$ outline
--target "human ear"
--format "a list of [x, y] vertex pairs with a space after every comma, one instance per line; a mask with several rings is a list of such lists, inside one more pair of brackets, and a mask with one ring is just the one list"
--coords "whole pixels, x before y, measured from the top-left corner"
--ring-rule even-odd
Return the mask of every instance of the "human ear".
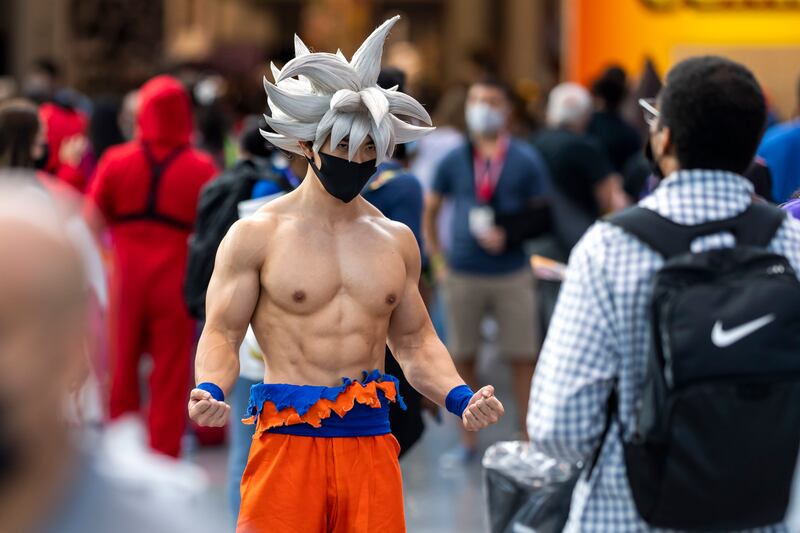
[[670, 155], [672, 148], [671, 131], [669, 127], [663, 126], [658, 132], [657, 137], [655, 141], [658, 146], [653, 148], [657, 150], [657, 154], [661, 157], [668, 155]]
[[298, 141], [298, 143], [304, 156], [308, 159], [314, 160], [314, 154], [311, 143], [306, 141]]

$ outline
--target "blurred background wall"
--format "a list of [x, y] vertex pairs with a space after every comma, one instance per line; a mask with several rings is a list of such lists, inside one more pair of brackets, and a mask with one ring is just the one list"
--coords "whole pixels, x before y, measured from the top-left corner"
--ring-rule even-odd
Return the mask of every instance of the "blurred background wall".
[[0, 75], [20, 79], [36, 58], [51, 57], [64, 68], [65, 82], [89, 95], [126, 91], [159, 70], [180, 64], [211, 68], [241, 82], [244, 107], [262, 103], [260, 76], [268, 72], [267, 61], [291, 58], [292, 35], [297, 31], [316, 50], [342, 49], [349, 56], [359, 41], [378, 23], [396, 12], [405, 16], [391, 36], [385, 60], [404, 68], [410, 76], [410, 89], [420, 97], [489, 70], [511, 81], [523, 99], [535, 99], [562, 78], [588, 82], [610, 63], [620, 63], [634, 77], [640, 74], [648, 57], [662, 75], [671, 63], [690, 54], [721, 51], [747, 63], [760, 77], [778, 110], [789, 115], [794, 104], [793, 83], [787, 83], [786, 76], [795, 77], [800, 66], [800, 0], [295, 0], [0, 0]]

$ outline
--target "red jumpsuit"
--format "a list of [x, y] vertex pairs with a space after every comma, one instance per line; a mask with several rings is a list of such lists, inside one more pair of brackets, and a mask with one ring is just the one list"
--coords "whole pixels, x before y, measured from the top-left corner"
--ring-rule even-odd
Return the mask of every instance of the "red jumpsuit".
[[182, 295], [187, 257], [187, 240], [193, 225], [200, 189], [218, 172], [210, 156], [189, 146], [192, 124], [190, 99], [179, 81], [167, 76], [157, 76], [141, 87], [136, 140], [107, 150], [99, 163], [96, 175], [90, 187], [89, 196], [99, 208], [110, 228], [113, 252], [113, 263], [111, 275], [110, 338], [112, 361], [112, 380], [110, 396], [110, 416], [114, 418], [140, 409], [138, 370], [140, 356], [146, 352], [153, 358], [153, 368], [150, 376], [148, 424], [152, 449], [177, 457], [186, 421], [186, 400], [190, 384], [195, 322], [188, 315]]

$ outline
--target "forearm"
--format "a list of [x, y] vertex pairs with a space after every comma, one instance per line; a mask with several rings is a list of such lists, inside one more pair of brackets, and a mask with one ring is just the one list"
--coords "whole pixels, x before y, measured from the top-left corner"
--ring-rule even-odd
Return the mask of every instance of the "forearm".
[[446, 269], [447, 263], [440, 244], [436, 221], [436, 217], [427, 213], [424, 218], [423, 231], [427, 261], [427, 265], [434, 278], [438, 278]]
[[426, 250], [430, 256], [442, 254], [441, 246], [435, 222], [429, 222], [427, 215], [424, 220], [423, 237], [425, 242]]
[[210, 382], [220, 387], [225, 395], [229, 394], [239, 376], [239, 366], [238, 347], [241, 342], [219, 330], [207, 325], [204, 329], [199, 341], [195, 365], [195, 384]]
[[552, 221], [550, 208], [549, 204], [541, 203], [537, 205], [528, 207], [523, 212], [512, 214], [498, 214], [496, 223], [506, 231], [506, 238], [507, 248], [514, 248], [522, 245], [526, 240], [534, 238], [546, 233], [552, 230]]
[[405, 375], [412, 387], [429, 399], [439, 405], [444, 406], [446, 397], [452, 389], [465, 383], [458, 373], [447, 350], [437, 336], [434, 334], [429, 337], [416, 342], [397, 347], [394, 353]]
[[423, 215], [423, 237], [425, 241], [427, 251], [431, 256], [441, 254], [441, 247], [437, 225], [438, 216], [440, 209], [440, 201], [432, 198], [428, 198]]

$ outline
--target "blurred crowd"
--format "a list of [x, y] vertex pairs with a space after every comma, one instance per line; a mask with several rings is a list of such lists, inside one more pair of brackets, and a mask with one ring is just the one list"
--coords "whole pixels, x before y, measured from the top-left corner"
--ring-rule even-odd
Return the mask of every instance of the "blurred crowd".
[[[33, 503], [45, 486], [62, 531], [105, 531], [101, 515], [96, 529], [67, 526], [90, 495], [64, 495], [68, 479], [86, 479], [85, 490], [106, 495], [109, 513], [129, 513], [114, 490], [136, 491], [162, 468], [182, 468], [138, 449], [144, 467], [132, 469], [146, 481], [135, 482], [100, 467], [114, 459], [114, 445], [83, 447], [83, 432], [137, 414], [145, 421], [147, 446], [160, 454], [179, 458], [188, 446], [222, 444], [225, 432], [187, 425], [186, 401], [192, 382], [193, 349], [203, 319], [205, 295], [218, 243], [249, 202], [291, 192], [306, 175], [306, 160], [277, 150], [261, 138], [264, 119], [229, 105], [230, 85], [221, 73], [178, 69], [156, 76], [125, 94], [89, 97], [66, 85], [58, 64], [42, 59], [33, 66], [17, 94], [0, 100], [0, 168], [2, 179], [0, 239], [4, 259], [0, 279], [7, 297], [0, 300], [3, 340], [0, 398], [0, 495], [17, 486], [13, 500], [0, 496], [0, 524], [10, 515], [28, 527], [41, 519]], [[418, 142], [399, 148], [393, 159], [381, 165], [362, 193], [387, 216], [411, 227], [424, 254], [423, 293], [438, 332], [446, 342], [460, 373], [474, 389], [481, 385], [475, 363], [490, 346], [511, 369], [513, 390], [497, 392], [516, 403], [518, 431], [524, 437], [530, 383], [561, 285], [560, 271], [579, 239], [597, 219], [635, 203], [651, 193], [660, 180], [649, 143], [647, 106], [658, 94], [662, 83], [651, 67], [638, 80], [612, 65], [587, 87], [567, 82], [525, 98], [479, 63], [464, 81], [435, 95], [416, 95], [431, 112], [437, 130]], [[800, 200], [791, 200], [800, 186], [800, 121], [777, 122], [775, 115], [746, 174], [759, 197], [800, 212]], [[402, 392], [413, 408], [406, 414], [393, 413], [393, 427], [405, 452], [424, 430], [422, 409], [436, 410], [410, 391]], [[238, 424], [230, 430], [230, 501], [235, 513], [239, 482], [249, 444], [248, 430]], [[239, 414], [245, 410], [249, 385], [261, 380], [263, 368], [244, 364], [258, 348], [244, 343], [243, 374], [230, 401]], [[473, 434], [464, 433], [461, 445], [441, 459], [450, 467], [474, 460], [479, 450]], [[404, 71], [386, 67], [379, 84], [406, 90]], [[136, 516], [131, 523], [146, 524], [147, 516]], [[19, 341], [4, 335], [18, 329]], [[132, 430], [116, 438], [136, 438]]]

